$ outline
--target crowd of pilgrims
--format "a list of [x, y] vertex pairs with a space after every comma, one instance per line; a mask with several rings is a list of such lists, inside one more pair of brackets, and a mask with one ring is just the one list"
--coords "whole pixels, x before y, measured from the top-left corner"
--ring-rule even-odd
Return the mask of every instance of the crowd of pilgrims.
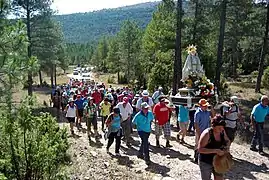
[[[156, 147], [162, 147], [160, 144], [160, 136], [164, 135], [166, 141], [165, 148], [171, 148], [170, 139], [171, 141], [171, 130], [172, 122], [170, 120], [174, 111], [177, 117], [177, 127], [179, 131], [177, 134], [177, 140], [184, 145], [184, 138], [189, 133], [195, 133], [194, 161], [199, 163], [202, 180], [209, 180], [212, 173], [216, 179], [223, 179], [223, 173], [217, 172], [213, 162], [214, 155], [223, 156], [228, 154], [230, 145], [234, 138], [236, 121], [241, 119], [239, 109], [236, 103], [236, 97], [232, 97], [229, 102], [226, 102], [227, 108], [224, 114], [231, 119], [228, 125], [222, 115], [214, 113], [214, 108], [208, 108], [211, 106], [206, 99], [201, 99], [196, 110], [190, 111], [185, 105], [174, 106], [163, 93], [163, 87], [158, 87], [151, 97], [147, 90], [142, 87], [136, 91], [128, 87], [114, 88], [112, 86], [106, 87], [105, 83], [93, 83], [89, 84], [78, 81], [71, 81], [67, 84], [56, 88], [52, 95], [53, 107], [63, 111], [64, 116], [70, 124], [70, 130], [72, 135], [74, 135], [74, 126], [78, 129], [82, 128], [82, 121], [86, 122], [88, 137], [95, 137], [96, 139], [105, 138], [107, 141], [106, 149], [108, 154], [111, 146], [115, 140], [115, 152], [116, 156], [120, 156], [120, 151], [121, 141], [124, 141], [128, 147], [132, 146], [132, 133], [137, 133], [141, 140], [140, 148], [137, 154], [138, 158], [144, 159], [147, 165], [151, 164], [149, 153], [149, 138], [153, 126], [156, 140]], [[98, 129], [98, 122], [101, 122], [101, 129]]]

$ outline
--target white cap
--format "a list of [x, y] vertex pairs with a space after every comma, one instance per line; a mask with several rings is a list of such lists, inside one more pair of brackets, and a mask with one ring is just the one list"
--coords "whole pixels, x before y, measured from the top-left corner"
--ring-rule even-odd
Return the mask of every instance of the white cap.
[[264, 99], [268, 99], [268, 96], [264, 95], [261, 97], [261, 101], [266, 100]]
[[233, 96], [229, 99], [232, 101], [236, 104], [239, 104], [239, 100], [237, 96]]

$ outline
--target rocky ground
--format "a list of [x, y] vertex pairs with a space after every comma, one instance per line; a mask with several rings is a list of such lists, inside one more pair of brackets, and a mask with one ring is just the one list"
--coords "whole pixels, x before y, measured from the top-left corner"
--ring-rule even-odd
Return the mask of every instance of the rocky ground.
[[[71, 159], [70, 166], [68, 167], [68, 171], [72, 180], [78, 179], [81, 180], [112, 180], [117, 179], [126, 180], [130, 179], [134, 180], [138, 179], [140, 180], [144, 179], [163, 180], [173, 179], [180, 180], [196, 180], [200, 179], [200, 174], [198, 165], [193, 162], [193, 154], [194, 136], [190, 136], [186, 137], [186, 145], [179, 144], [176, 140], [176, 132], [173, 130], [172, 137], [172, 148], [168, 149], [164, 147], [158, 148], [155, 147], [155, 138], [154, 134], [151, 134], [150, 139], [150, 156], [153, 163], [151, 165], [147, 166], [144, 161], [136, 157], [140, 142], [136, 132], [133, 135], [133, 143], [131, 148], [128, 148], [123, 142], [121, 146], [121, 157], [116, 157], [114, 153], [114, 148], [115, 144], [113, 144], [110, 150], [111, 154], [106, 154], [106, 142], [102, 137], [98, 142], [92, 137], [90, 141], [87, 136], [85, 123], [83, 125], [83, 129], [80, 131], [75, 130], [76, 136], [69, 136], [70, 147], [69, 152]], [[225, 179], [236, 180], [269, 180], [269, 155], [263, 156], [249, 150], [249, 145], [245, 144], [241, 145], [234, 143], [231, 148], [231, 152], [234, 158], [235, 163], [231, 171], [225, 175]], [[161, 144], [165, 146], [165, 140], [161, 138]], [[61, 125], [68, 128], [68, 124], [62, 123]], [[264, 150], [268, 153], [268, 149]]]

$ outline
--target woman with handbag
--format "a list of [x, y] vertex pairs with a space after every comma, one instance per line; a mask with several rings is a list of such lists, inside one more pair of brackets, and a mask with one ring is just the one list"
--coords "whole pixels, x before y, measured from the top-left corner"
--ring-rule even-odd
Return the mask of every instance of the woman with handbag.
[[107, 149], [107, 153], [109, 153], [109, 149], [112, 144], [113, 144], [114, 140], [116, 138], [115, 151], [116, 156], [120, 156], [119, 149], [120, 149], [121, 139], [122, 135], [123, 137], [123, 132], [121, 126], [122, 118], [120, 114], [120, 109], [115, 107], [114, 106], [113, 111], [108, 117], [106, 121], [107, 128], [108, 130], [107, 135], [108, 141], [106, 151]]
[[220, 172], [214, 167], [213, 160], [215, 156], [223, 156], [229, 153], [230, 141], [224, 129], [226, 123], [222, 116], [218, 115], [216, 115], [211, 121], [211, 127], [204, 130], [201, 135], [199, 141], [198, 145], [199, 157], [199, 164], [201, 175], [201, 179], [204, 180], [210, 180], [211, 178], [211, 174], [212, 172], [214, 176], [214, 180], [223, 180], [223, 176], [224, 176], [223, 172]]

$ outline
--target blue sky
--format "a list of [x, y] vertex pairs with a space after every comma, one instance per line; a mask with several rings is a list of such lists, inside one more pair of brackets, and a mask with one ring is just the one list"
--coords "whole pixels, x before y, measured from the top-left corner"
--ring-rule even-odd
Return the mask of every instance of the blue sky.
[[53, 7], [52, 5], [53, 9], [54, 9], [58, 11], [58, 14], [67, 14], [79, 12], [87, 12], [97, 10], [105, 9], [109, 8], [113, 8], [130, 5], [147, 2], [159, 1], [157, 0], [54, 0]]

